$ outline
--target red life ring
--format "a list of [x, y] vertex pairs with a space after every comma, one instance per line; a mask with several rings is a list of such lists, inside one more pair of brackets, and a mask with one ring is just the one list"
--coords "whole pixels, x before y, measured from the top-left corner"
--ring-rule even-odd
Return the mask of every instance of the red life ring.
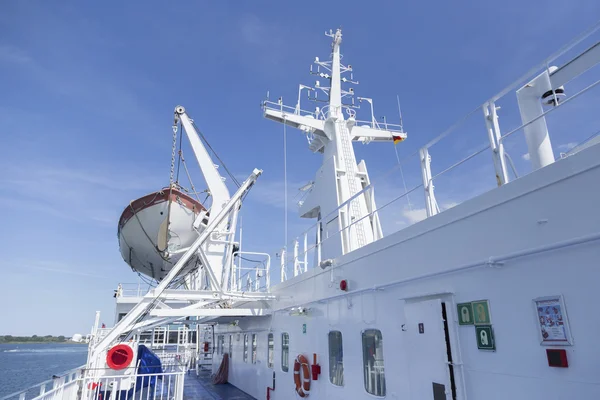
[[126, 368], [132, 361], [134, 356], [133, 349], [129, 346], [125, 344], [118, 344], [110, 349], [107, 353], [106, 362], [108, 367], [114, 370], [120, 370]]
[[[303, 398], [308, 396], [310, 392], [310, 385], [311, 381], [310, 374], [310, 366], [308, 361], [306, 357], [301, 354], [296, 358], [294, 365], [294, 375], [295, 389], [298, 395]], [[302, 375], [300, 370], [302, 369]]]

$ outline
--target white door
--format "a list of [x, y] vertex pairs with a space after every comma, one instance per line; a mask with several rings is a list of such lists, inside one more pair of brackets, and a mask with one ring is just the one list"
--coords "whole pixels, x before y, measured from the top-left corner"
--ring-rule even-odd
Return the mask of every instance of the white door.
[[415, 302], [405, 302], [405, 310], [406, 324], [404, 328], [404, 332], [407, 342], [409, 360], [411, 400], [452, 400], [452, 392], [448, 364], [448, 357], [444, 324], [442, 314], [441, 299], [434, 299]]

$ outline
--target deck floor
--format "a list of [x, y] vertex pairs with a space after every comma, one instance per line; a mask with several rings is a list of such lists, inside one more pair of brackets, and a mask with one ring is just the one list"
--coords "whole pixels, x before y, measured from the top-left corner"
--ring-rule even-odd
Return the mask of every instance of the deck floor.
[[255, 400], [254, 398], [229, 383], [225, 384], [215, 385], [211, 382], [210, 372], [206, 371], [201, 371], [199, 376], [192, 372], [185, 377], [184, 392], [183, 400]]

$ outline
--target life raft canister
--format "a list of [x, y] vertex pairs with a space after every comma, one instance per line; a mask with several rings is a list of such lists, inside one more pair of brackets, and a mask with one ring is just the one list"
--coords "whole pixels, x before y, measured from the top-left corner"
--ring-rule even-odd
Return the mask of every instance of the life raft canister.
[[106, 358], [106, 362], [109, 368], [116, 370], [121, 370], [127, 368], [131, 363], [134, 357], [134, 353], [132, 348], [126, 344], [118, 344], [108, 350]]
[[[311, 381], [310, 374], [310, 366], [308, 361], [306, 357], [301, 354], [297, 356], [294, 365], [294, 375], [295, 389], [298, 395], [303, 398], [308, 396], [310, 392], [310, 385]], [[302, 373], [299, 371], [302, 370]]]

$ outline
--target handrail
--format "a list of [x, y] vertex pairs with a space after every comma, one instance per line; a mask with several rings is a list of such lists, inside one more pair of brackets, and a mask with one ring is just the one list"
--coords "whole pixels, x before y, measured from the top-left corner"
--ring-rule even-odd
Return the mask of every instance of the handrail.
[[[295, 115], [307, 116], [311, 116], [317, 119], [326, 120], [325, 110], [330, 106], [325, 106], [319, 110], [318, 115], [317, 113], [301, 109], [297, 109], [293, 107], [277, 103], [267, 100], [266, 99], [263, 103], [264, 108], [267, 109]], [[367, 126], [362, 126], [360, 127], [375, 128], [391, 132], [403, 132], [401, 124], [397, 124], [385, 122], [384, 126], [382, 127], [379, 122], [355, 119], [355, 123], [359, 126], [358, 123], [367, 124]]]
[[491, 97], [487, 102], [494, 102], [503, 97], [536, 73], [542, 69], [546, 69], [549, 64], [582, 42], [596, 32], [600, 30], [600, 20], [570, 42], [561, 48], [556, 52], [533, 67], [518, 79], [497, 94]]
[[[7, 395], [0, 398], [0, 400], [7, 400], [24, 394], [35, 389], [44, 387], [46, 385], [56, 382], [56, 380], [68, 377], [78, 373], [78, 377], [74, 379], [70, 379], [65, 384], [81, 378], [80, 372], [85, 368], [85, 364], [81, 366], [64, 372], [63, 372], [58, 375], [54, 378], [32, 385], [26, 388], [12, 393]], [[20, 397], [20, 400], [24, 400], [24, 397]], [[40, 395], [39, 391], [36, 397]], [[44, 393], [47, 393], [44, 389]]]
[[585, 93], [589, 90], [600, 84], [600, 80], [599, 80], [587, 86], [578, 92], [564, 100], [557, 105], [549, 109], [541, 114], [535, 118], [501, 136], [500, 140], [504, 140], [506, 138], [510, 136], [514, 133], [522, 129], [540, 119], [545, 117], [547, 115], [576, 98]]

